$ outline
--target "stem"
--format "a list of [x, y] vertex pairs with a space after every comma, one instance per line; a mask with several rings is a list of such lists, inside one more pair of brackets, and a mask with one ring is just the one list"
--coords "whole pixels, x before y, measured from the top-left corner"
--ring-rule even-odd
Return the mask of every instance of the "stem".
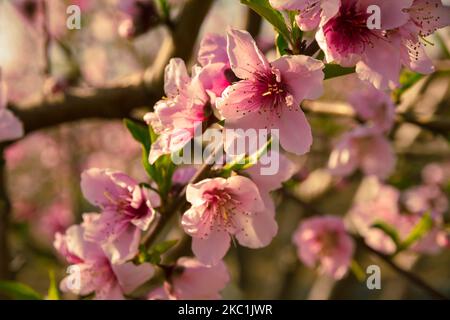
[[372, 248], [365, 243], [363, 239], [359, 238], [356, 238], [359, 244], [368, 251], [382, 260], [386, 263], [395, 271], [417, 287], [431, 296], [436, 299], [443, 300], [449, 300], [449, 298], [444, 295], [440, 292], [435, 289], [428, 284], [420, 277], [404, 269], [399, 266], [388, 256]]
[[0, 147], [0, 279], [12, 279], [12, 274], [9, 268], [9, 264], [11, 260], [9, 247], [8, 242], [8, 234], [10, 210], [10, 203], [6, 188], [6, 178], [4, 154], [4, 146], [3, 143]]

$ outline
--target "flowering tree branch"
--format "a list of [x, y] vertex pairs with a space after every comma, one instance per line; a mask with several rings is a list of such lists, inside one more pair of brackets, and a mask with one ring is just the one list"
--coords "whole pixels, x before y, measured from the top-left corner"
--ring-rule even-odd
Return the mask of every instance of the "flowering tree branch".
[[34, 131], [58, 125], [83, 119], [94, 118], [110, 119], [127, 117], [137, 108], [145, 106], [151, 108], [154, 104], [163, 94], [164, 69], [171, 57], [179, 57], [185, 60], [189, 60], [196, 42], [196, 37], [185, 35], [193, 35], [198, 34], [204, 18], [208, 12], [213, 0], [190, 0], [185, 5], [174, 27], [170, 37], [165, 40], [152, 66], [143, 73], [134, 74], [109, 87], [96, 89], [88, 88], [80, 88], [71, 90], [61, 95], [49, 98], [42, 98], [24, 105], [8, 105], [11, 110], [20, 118], [24, 125], [25, 132], [30, 133]]

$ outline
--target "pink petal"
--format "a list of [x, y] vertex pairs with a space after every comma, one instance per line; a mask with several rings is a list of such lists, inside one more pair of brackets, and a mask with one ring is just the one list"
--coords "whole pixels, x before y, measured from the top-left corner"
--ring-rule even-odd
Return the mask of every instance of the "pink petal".
[[0, 109], [0, 142], [6, 141], [13, 140], [20, 138], [24, 135], [24, 131], [23, 124], [10, 110]]
[[139, 243], [141, 238], [139, 229], [130, 224], [129, 224], [125, 230], [114, 240], [109, 242], [106, 242], [103, 246], [105, 252], [113, 264], [118, 263], [123, 263], [128, 260], [132, 259], [138, 252]]
[[278, 125], [274, 126], [279, 128], [279, 137], [281, 145], [284, 150], [300, 155], [307, 153], [309, 151], [312, 144], [312, 135], [311, 128], [302, 110], [298, 107], [294, 107], [291, 109], [285, 109], [278, 121]]
[[192, 249], [194, 253], [198, 260], [207, 265], [215, 265], [224, 257], [228, 250], [230, 245], [230, 237], [228, 233], [224, 232], [212, 232], [207, 239], [201, 239], [195, 236], [192, 240]]
[[112, 268], [122, 289], [124, 293], [130, 293], [146, 282], [152, 277], [154, 273], [154, 269], [151, 264], [147, 263], [136, 265], [131, 262], [120, 264], [112, 264]]
[[255, 85], [254, 81], [250, 80], [242, 80], [226, 88], [222, 95], [222, 97], [217, 99], [216, 106], [223, 117], [228, 120], [238, 119], [243, 117], [260, 109], [263, 103], [262, 97], [258, 95], [258, 89]]
[[380, 136], [373, 139], [370, 150], [362, 156], [361, 161], [361, 167], [365, 174], [370, 175], [375, 175], [382, 179], [387, 178], [392, 172], [394, 170], [396, 157], [392, 148], [388, 140], [384, 136]]
[[323, 86], [324, 74], [323, 72], [324, 64], [320, 61], [304, 55], [296, 55], [294, 56], [284, 56], [272, 62], [272, 66], [280, 71], [282, 75], [283, 82], [287, 84], [289, 93], [293, 95], [294, 99], [294, 105], [298, 106], [303, 99], [318, 99], [323, 93]]
[[249, 179], [245, 177], [236, 175], [231, 177], [227, 179], [227, 188], [231, 189], [236, 197], [240, 201], [239, 208], [235, 208], [241, 212], [255, 212], [260, 211], [264, 209], [264, 204], [260, 196], [259, 191], [257, 187], [254, 182]]
[[379, 0], [359, 0], [361, 8], [366, 8], [371, 5], [376, 5], [380, 7], [381, 11], [381, 30], [391, 30], [399, 27], [407, 23], [410, 17], [406, 9], [410, 8], [414, 0], [397, 0], [393, 1]]
[[180, 91], [184, 91], [190, 82], [191, 80], [187, 72], [185, 64], [183, 60], [178, 58], [172, 58], [168, 64], [165, 69], [164, 86], [164, 90], [168, 97], [172, 98], [178, 95]]
[[356, 64], [356, 72], [360, 79], [371, 82], [376, 88], [381, 90], [388, 89], [392, 89], [398, 86], [398, 80], [401, 67], [400, 58], [400, 53], [397, 46], [383, 39], [379, 39], [373, 46], [367, 46], [365, 52], [365, 58]]
[[246, 31], [230, 29], [227, 34], [227, 50], [230, 61], [231, 67], [237, 77], [241, 79], [254, 79], [256, 73], [265, 71], [270, 69], [270, 65], [262, 52], [258, 49], [256, 44], [251, 35]]
[[81, 187], [84, 197], [92, 204], [103, 208], [114, 205], [114, 200], [118, 199], [121, 196], [128, 193], [127, 189], [128, 185], [133, 187], [137, 184], [136, 181], [124, 174], [113, 170], [93, 168], [83, 172], [81, 178]]
[[227, 45], [227, 41], [225, 37], [215, 34], [206, 34], [201, 41], [199, 50], [198, 55], [198, 61], [203, 67], [209, 64], [220, 63], [229, 64], [228, 57], [226, 49]]
[[259, 248], [267, 246], [272, 240], [277, 233], [278, 227], [273, 214], [265, 211], [261, 211], [251, 214], [253, 215], [244, 215], [240, 214], [235, 216], [238, 231], [235, 235], [236, 238], [241, 245], [251, 248]]

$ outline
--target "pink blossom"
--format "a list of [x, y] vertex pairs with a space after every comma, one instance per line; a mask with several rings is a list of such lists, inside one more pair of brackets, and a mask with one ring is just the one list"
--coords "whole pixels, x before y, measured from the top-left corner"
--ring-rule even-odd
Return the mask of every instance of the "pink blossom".
[[186, 195], [187, 201], [193, 206], [185, 212], [182, 219], [182, 225], [186, 233], [193, 237], [192, 249], [197, 258], [203, 263], [209, 265], [214, 264], [221, 260], [228, 250], [230, 243], [230, 237], [234, 236], [241, 245], [252, 248], [259, 248], [268, 245], [277, 232], [277, 224], [270, 209], [266, 208], [257, 187], [250, 179], [240, 176], [233, 176], [227, 179], [221, 178], [206, 179], [198, 183], [188, 185]]
[[232, 70], [237, 78], [242, 79], [234, 83], [225, 90], [221, 98], [217, 100], [216, 105], [225, 120], [226, 128], [257, 129], [279, 129], [279, 138], [282, 146], [285, 150], [299, 154], [303, 154], [308, 151], [312, 143], [311, 129], [305, 115], [299, 106], [302, 100], [318, 98], [322, 94], [324, 74], [322, 70], [324, 66], [322, 62], [306, 56], [297, 55], [282, 57], [269, 63], [248, 32], [231, 29], [228, 33], [227, 38], [228, 43], [227, 48]]
[[434, 185], [443, 185], [450, 180], [450, 163], [438, 164], [440, 163], [429, 163], [423, 168], [422, 173], [422, 179], [425, 184]]
[[304, 31], [309, 31], [314, 29], [321, 25], [325, 24], [329, 19], [337, 14], [341, 4], [341, 0], [270, 0], [271, 5], [278, 10], [283, 10], [298, 11], [296, 17], [296, 21], [300, 29]]
[[425, 45], [424, 38], [432, 34], [437, 30], [450, 25], [450, 8], [444, 6], [440, 0], [414, 0], [413, 4], [407, 11], [410, 17], [408, 23], [402, 26], [394, 33], [389, 36], [400, 41], [400, 53], [402, 63], [408, 68], [419, 73], [428, 74], [434, 72], [435, 69], [431, 60], [427, 55], [425, 51]]
[[141, 188], [136, 181], [125, 174], [120, 172], [107, 169], [105, 170], [93, 168], [83, 172], [81, 182], [81, 187], [84, 197], [93, 204], [101, 208], [103, 212], [95, 219], [91, 219], [86, 227], [86, 236], [88, 240], [101, 242], [110, 246], [113, 253], [111, 258], [113, 263], [126, 261], [131, 258], [136, 254], [140, 238], [140, 230], [147, 230], [155, 215], [155, 211], [153, 208], [159, 205], [159, 197], [154, 193]]
[[50, 206], [46, 211], [44, 215], [40, 218], [39, 223], [39, 231], [50, 239], [53, 240], [56, 233], [64, 233], [67, 228], [74, 222], [74, 217], [67, 201], [57, 201]]
[[409, 212], [414, 213], [418, 213], [422, 214], [428, 212], [433, 215], [441, 216], [445, 212], [448, 210], [448, 201], [446, 196], [437, 185], [420, 185], [406, 190], [403, 196], [403, 201], [405, 205]]
[[393, 170], [395, 165], [395, 155], [389, 142], [384, 135], [369, 127], [357, 127], [357, 128], [345, 134], [336, 145], [329, 158], [328, 167], [331, 172], [336, 175], [346, 176], [351, 174], [359, 167], [365, 175], [374, 175], [382, 179], [387, 178]]
[[347, 271], [350, 265], [354, 250], [354, 245], [353, 241], [346, 231], [344, 224], [341, 218], [332, 216], [324, 216], [306, 219], [302, 222], [293, 236], [293, 241], [297, 247], [297, 252], [300, 260], [309, 267], [319, 266], [319, 271], [332, 277], [337, 280], [343, 278]]
[[6, 84], [2, 81], [1, 74], [1, 68], [0, 71], [0, 142], [18, 139], [24, 135], [24, 130], [22, 122], [9, 110], [7, 108], [7, 91]]
[[393, 226], [397, 224], [399, 214], [399, 206], [400, 192], [393, 187], [378, 183], [370, 196], [362, 201], [356, 202], [351, 209], [348, 214], [349, 219], [356, 229], [358, 233], [363, 236], [366, 243], [373, 248], [381, 252], [388, 254], [394, 253], [396, 249], [395, 243], [380, 229], [372, 228], [373, 223], [383, 222]]
[[150, 264], [146, 263], [139, 265], [135, 265], [131, 262], [120, 264], [112, 264], [110, 260], [110, 252], [104, 250], [96, 243], [87, 241], [85, 235], [85, 227], [78, 225], [74, 225], [67, 229], [65, 234], [57, 233], [54, 244], [55, 247], [64, 258], [71, 264], [70, 275], [62, 280], [60, 287], [63, 292], [70, 292], [82, 296], [95, 292], [95, 299], [104, 300], [113, 300], [124, 299], [123, 293], [130, 293], [152, 277], [153, 273], [153, 268]]
[[211, 266], [207, 266], [195, 259], [186, 257], [178, 258], [176, 265], [170, 268], [167, 272], [169, 279], [165, 281], [163, 286], [152, 291], [149, 295], [149, 299], [156, 300], [217, 300], [221, 298], [220, 291], [226, 286], [230, 279], [229, 273], [223, 261], [219, 261], [216, 265]]
[[[385, 36], [407, 23], [410, 17], [406, 11], [411, 5], [413, 0], [344, 0], [341, 5], [338, 13], [329, 19], [319, 30], [315, 36], [326, 57], [327, 62], [335, 62], [345, 67], [356, 66], [356, 71], [361, 79], [371, 82], [376, 88], [381, 89], [397, 86], [401, 65], [401, 60], [398, 40]], [[377, 5], [380, 9], [381, 29], [368, 29], [367, 22], [370, 15], [367, 11], [369, 5]]]
[[144, 118], [145, 120], [159, 136], [152, 146], [149, 157], [149, 162], [153, 163], [162, 155], [171, 153], [180, 150], [188, 141], [192, 139], [196, 130], [207, 117], [205, 113], [205, 107], [209, 100], [208, 96], [203, 87], [199, 79], [198, 74], [194, 74], [192, 78], [188, 75], [184, 61], [177, 58], [173, 58], [165, 70], [165, 79], [164, 90], [167, 97], [157, 102], [154, 108], [155, 112], [147, 113]]
[[204, 88], [211, 98], [211, 103], [214, 104], [217, 97], [220, 97], [225, 89], [231, 84], [234, 79], [233, 73], [231, 69], [226, 49], [227, 42], [225, 37], [215, 34], [208, 34], [201, 40], [198, 56], [198, 61], [202, 67], [203, 67], [199, 73], [199, 78]]
[[352, 93], [349, 98], [350, 103], [360, 118], [365, 121], [376, 130], [382, 132], [387, 132], [392, 128], [395, 118], [395, 106], [389, 95], [384, 92], [377, 89], [370, 85], [366, 85], [360, 90]]
[[[261, 157], [257, 163], [249, 168], [244, 170], [245, 173], [249, 175], [253, 182], [257, 185], [258, 189], [266, 207], [270, 209], [275, 213], [275, 206], [270, 194], [271, 192], [281, 188], [283, 183], [290, 179], [295, 173], [297, 168], [289, 159], [282, 154], [272, 150]], [[265, 175], [263, 172], [266, 163], [274, 164], [268, 161], [277, 161], [278, 163], [277, 169], [275, 174]]]

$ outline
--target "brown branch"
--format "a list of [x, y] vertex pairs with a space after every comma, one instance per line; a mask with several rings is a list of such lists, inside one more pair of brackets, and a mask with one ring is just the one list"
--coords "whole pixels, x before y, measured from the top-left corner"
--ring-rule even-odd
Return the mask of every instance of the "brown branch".
[[25, 132], [29, 133], [37, 130], [87, 118], [103, 118], [107, 119], [128, 117], [136, 108], [144, 106], [151, 108], [154, 104], [163, 94], [164, 69], [171, 57], [179, 57], [185, 60], [190, 60], [196, 41], [196, 35], [198, 34], [204, 18], [208, 12], [213, 0], [190, 0], [185, 5], [170, 36], [166, 38], [152, 66], [143, 73], [134, 74], [111, 86], [99, 89], [75, 89], [47, 100], [41, 99], [20, 106], [8, 105], [24, 124]]
[[261, 30], [262, 24], [262, 17], [254, 11], [252, 9], [248, 8], [247, 10], [246, 23], [245, 29], [252, 35], [252, 37], [256, 39], [259, 34]]
[[432, 287], [428, 284], [421, 278], [409, 271], [402, 268], [395, 263], [391, 258], [391, 257], [384, 254], [374, 249], [367, 245], [363, 239], [355, 237], [358, 243], [369, 252], [385, 262], [387, 264], [395, 271], [417, 287], [426, 292], [432, 297], [436, 299], [443, 300], [447, 300], [450, 299]]
[[0, 279], [12, 279], [12, 274], [9, 268], [10, 258], [10, 254], [8, 242], [8, 232], [10, 209], [10, 204], [6, 188], [5, 166], [5, 162], [3, 156], [4, 147], [3, 144], [0, 148]]

